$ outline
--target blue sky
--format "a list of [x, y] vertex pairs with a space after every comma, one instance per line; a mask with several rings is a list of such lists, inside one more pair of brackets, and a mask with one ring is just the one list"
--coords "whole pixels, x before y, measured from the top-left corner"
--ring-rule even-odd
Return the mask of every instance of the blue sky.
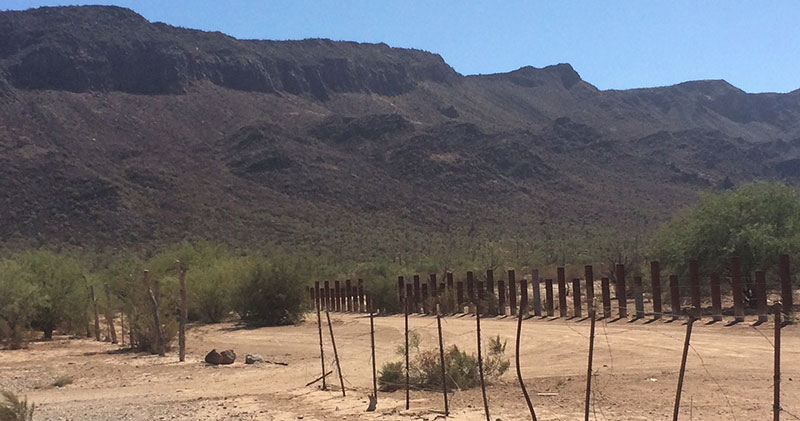
[[[90, 3], [114, 4], [130, 8], [152, 21], [160, 21], [179, 26], [223, 32], [239, 38], [278, 39], [326, 38], [367, 42], [384, 42], [392, 46], [418, 48], [437, 53], [462, 74], [507, 72], [526, 65], [539, 67], [564, 62], [572, 64], [585, 80], [605, 90], [668, 85], [695, 79], [724, 79], [748, 92], [786, 92], [800, 88], [800, 1], [611, 1], [463, 1], [371, 0], [347, 1], [139, 0]], [[0, 0], [0, 9], [17, 9], [70, 3], [55, 1]]]

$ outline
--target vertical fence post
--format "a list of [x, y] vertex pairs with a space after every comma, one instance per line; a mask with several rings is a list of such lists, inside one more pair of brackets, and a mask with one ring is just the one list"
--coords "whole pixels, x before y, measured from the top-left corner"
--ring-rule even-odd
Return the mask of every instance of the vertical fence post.
[[324, 302], [324, 310], [330, 310], [331, 308], [331, 291], [330, 282], [328, 281], [324, 281], [324, 296], [323, 294]]
[[567, 305], [566, 290], [565, 267], [558, 267], [557, 270], [558, 290], [559, 300], [559, 311], [560, 317], [567, 317]]
[[440, 364], [441, 368], [442, 382], [445, 416], [449, 416], [449, 407], [448, 396], [447, 381], [446, 366], [444, 350], [440, 306], [441, 295], [437, 299], [436, 309], [437, 323], [437, 328], [439, 344]]
[[584, 420], [589, 421], [590, 413], [591, 388], [592, 380], [593, 359], [595, 334], [596, 316], [596, 301], [593, 297], [591, 301], [587, 302], [588, 309], [590, 320], [590, 332], [589, 345], [586, 386], [585, 399], [585, 415]]
[[505, 283], [502, 279], [497, 281], [498, 291], [498, 307], [497, 311], [498, 315], [504, 316], [506, 313], [506, 292]]
[[412, 301], [413, 291], [413, 286], [408, 283], [406, 292], [405, 309], [405, 377], [406, 399], [406, 410], [410, 410], [410, 369], [409, 346], [409, 337], [408, 318], [410, 311], [410, 302]]
[[767, 315], [766, 284], [765, 273], [762, 271], [755, 271], [755, 296], [757, 305], [758, 323], [765, 323], [768, 319]]
[[353, 312], [353, 301], [352, 297], [353, 293], [353, 289], [352, 284], [350, 279], [345, 279], [345, 289], [344, 310], [347, 312]]
[[179, 261], [176, 261], [179, 277], [180, 299], [180, 310], [179, 333], [179, 362], [185, 362], [186, 344], [186, 327], [188, 319], [188, 300], [185, 279], [187, 271], [186, 267]]
[[475, 294], [474, 283], [474, 277], [472, 271], [468, 271], [466, 275], [467, 279], [467, 300], [469, 305], [471, 311], [476, 298]]
[[744, 304], [741, 274], [740, 259], [737, 255], [731, 259], [731, 276], [735, 321], [738, 322], [744, 322], [745, 316], [743, 304]]
[[608, 277], [602, 277], [601, 280], [601, 291], [603, 307], [603, 318], [608, 319], [612, 317], [611, 297], [610, 288], [610, 281]]
[[370, 305], [367, 309], [369, 313], [370, 321], [370, 332], [371, 354], [372, 365], [373, 387], [373, 400], [377, 406], [377, 379], [376, 360], [375, 343], [374, 320], [374, 308]]
[[620, 319], [627, 318], [627, 293], [626, 289], [625, 268], [623, 264], [617, 264], [615, 268], [616, 270], [616, 292], [619, 308], [618, 314]]
[[681, 310], [681, 302], [679, 285], [679, 281], [677, 275], [670, 275], [669, 280], [670, 289], [671, 303], [672, 320], [676, 320], [679, 318]]
[[572, 282], [573, 292], [572, 290], [573, 302], [573, 307], [574, 317], [578, 318], [582, 317], [581, 291], [580, 284], [580, 279], [576, 278]]
[[541, 300], [540, 282], [538, 269], [534, 269], [532, 272], [532, 282], [533, 302], [532, 307], [534, 312], [534, 316], [540, 317], [542, 315]]
[[663, 313], [662, 302], [660, 272], [659, 261], [651, 261], [650, 263], [651, 283], [654, 315], [654, 319], [661, 319]]
[[403, 276], [399, 276], [398, 279], [397, 283], [398, 289], [398, 299], [401, 304], [405, 302], [405, 292], [406, 288], [404, 278]]
[[779, 274], [781, 282], [782, 296], [782, 307], [784, 314], [791, 315], [793, 311], [793, 287], [791, 279], [790, 262], [789, 255], [785, 254], [779, 255]]
[[634, 276], [634, 292], [636, 312], [636, 319], [641, 319], [645, 317], [645, 313], [643, 291], [643, 282], [641, 276]]
[[420, 312], [421, 300], [421, 288], [419, 275], [413, 275], [413, 300], [412, 311], [416, 313]]
[[710, 276], [711, 289], [712, 301], [712, 321], [722, 321], [723, 317], [722, 315], [721, 294], [720, 276], [716, 273], [711, 273]]
[[342, 310], [342, 293], [340, 281], [336, 280], [334, 283], [335, 287], [334, 296], [335, 304], [334, 302], [336, 312], [341, 312]]
[[523, 317], [527, 316], [529, 311], [528, 308], [528, 288], [527, 279], [523, 277], [520, 281], [520, 295], [519, 310], [519, 314]]
[[508, 270], [507, 273], [508, 277], [509, 299], [510, 315], [514, 317], [517, 313], [517, 292], [515, 274], [515, 270]]
[[545, 279], [545, 286], [546, 302], [545, 300], [546, 313], [548, 317], [554, 317], [554, 300], [553, 283], [553, 279]]
[[493, 270], [489, 269], [487, 269], [486, 274], [486, 282], [487, 296], [491, 296], [495, 295], [495, 284], [493, 276]]
[[780, 421], [780, 414], [781, 410], [780, 399], [781, 367], [781, 340], [782, 318], [781, 303], [779, 302], [774, 305], [775, 318], [774, 337], [774, 367], [773, 390], [774, 394], [773, 399], [773, 421]]
[[[518, 320], [516, 336], [515, 353], [515, 363], [518, 380], [531, 415], [533, 421], [537, 420], [536, 414], [522, 376], [520, 360], [520, 353], [521, 331], [524, 315], [524, 311], [520, 310], [518, 316]], [[522, 309], [527, 308], [528, 304], [527, 286], [527, 282], [524, 278], [520, 280], [521, 286], [520, 308]]]
[[429, 296], [428, 292], [428, 284], [426, 283], [421, 285], [421, 302], [422, 312], [423, 314], [427, 314], [429, 309], [427, 308], [428, 296]]
[[[489, 406], [485, 383], [483, 368], [481, 332], [480, 322], [481, 306], [481, 300], [483, 299], [482, 282], [478, 282], [478, 286], [477, 297], [471, 297], [475, 302], [475, 306], [477, 338], [477, 352], [479, 373], [484, 407], [486, 417], [486, 421], [491, 421], [490, 417]], [[472, 272], [468, 272], [468, 278], [470, 273]]]
[[166, 354], [166, 347], [163, 330], [160, 319], [159, 312], [159, 304], [153, 291], [150, 286], [149, 273], [148, 269], [144, 271], [143, 281], [151, 302], [152, 313], [153, 313], [154, 328], [156, 335], [156, 345], [159, 356], [164, 357]]
[[680, 369], [673, 414], [673, 421], [678, 421], [679, 412], [681, 395], [685, 372], [692, 329], [695, 319], [693, 314], [691, 314], [687, 323], [687, 330], [684, 344]]
[[693, 310], [698, 320], [702, 318], [701, 298], [699, 264], [697, 260], [692, 260], [689, 262], [690, 288]]

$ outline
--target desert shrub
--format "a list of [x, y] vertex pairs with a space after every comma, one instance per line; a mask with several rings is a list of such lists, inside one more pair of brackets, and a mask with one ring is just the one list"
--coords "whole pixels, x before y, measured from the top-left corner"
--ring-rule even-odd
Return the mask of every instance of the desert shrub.
[[731, 256], [740, 256], [744, 274], [757, 269], [768, 270], [775, 268], [779, 254], [784, 253], [795, 255], [800, 251], [800, 191], [781, 183], [758, 182], [720, 193], [707, 192], [700, 195], [699, 203], [678, 213], [660, 229], [653, 242], [653, 255], [667, 267], [679, 274], [685, 273], [689, 260], [698, 259], [703, 272], [726, 273]]
[[[469, 389], [480, 385], [480, 376], [477, 357], [473, 354], [469, 354], [461, 350], [455, 345], [451, 345], [445, 352], [445, 371], [449, 388]], [[419, 350], [418, 345], [410, 362], [409, 379], [411, 386], [418, 389], [438, 389], [442, 383], [441, 357], [438, 348]], [[484, 372], [486, 380], [491, 381], [496, 380], [508, 370], [511, 362], [504, 356], [506, 341], [501, 342], [499, 337], [489, 339], [488, 354], [484, 362]], [[385, 363], [381, 369], [378, 381], [382, 391], [393, 391], [404, 387], [405, 383], [404, 361]], [[404, 344], [398, 347], [398, 351], [404, 352]], [[410, 350], [415, 349], [410, 345]]]
[[26, 399], [21, 399], [13, 393], [9, 391], [1, 391], [0, 393], [3, 399], [0, 403], [0, 421], [32, 421], [35, 405], [31, 404], [29, 405]]
[[51, 383], [51, 387], [63, 387], [67, 385], [72, 384], [74, 381], [73, 377], [66, 375], [56, 377]]
[[44, 332], [45, 339], [51, 339], [54, 329], [61, 328], [66, 332], [78, 332], [86, 328], [89, 320], [88, 311], [89, 306], [88, 289], [82, 269], [78, 261], [73, 258], [56, 254], [48, 251], [34, 251], [17, 255], [15, 259], [29, 275], [31, 282], [37, 290], [38, 297], [33, 306], [34, 312], [30, 325]]
[[37, 288], [32, 282], [31, 275], [16, 261], [5, 259], [0, 262], [0, 311], [0, 318], [2, 329], [7, 337], [8, 346], [13, 349], [17, 349], [23, 346], [23, 339], [25, 331], [29, 328], [31, 321], [35, 315], [35, 311], [40, 293]]
[[286, 261], [267, 262], [262, 260], [256, 260], [250, 262], [241, 282], [234, 291], [233, 302], [234, 309], [245, 322], [269, 326], [293, 324], [301, 321], [304, 313], [308, 306], [304, 284], [298, 268]]

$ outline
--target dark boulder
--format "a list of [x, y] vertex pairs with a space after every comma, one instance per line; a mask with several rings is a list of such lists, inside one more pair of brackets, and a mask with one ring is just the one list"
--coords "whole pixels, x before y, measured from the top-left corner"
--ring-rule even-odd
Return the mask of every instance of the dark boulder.
[[236, 358], [236, 355], [232, 349], [231, 349], [223, 351], [220, 355], [221, 355], [221, 359], [220, 364], [233, 364]]
[[222, 360], [222, 358], [221, 354], [216, 351], [216, 349], [212, 349], [206, 356], [205, 358], [205, 362], [209, 364], [217, 365], [221, 364]]

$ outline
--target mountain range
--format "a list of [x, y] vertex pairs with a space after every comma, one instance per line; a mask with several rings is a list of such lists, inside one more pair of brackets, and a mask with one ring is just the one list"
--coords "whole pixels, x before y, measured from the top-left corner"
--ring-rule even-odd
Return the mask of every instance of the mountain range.
[[201, 237], [239, 246], [275, 246], [363, 259], [383, 254], [448, 250], [478, 240], [517, 241], [532, 247], [537, 242], [576, 237], [596, 244], [609, 235], [646, 235], [678, 209], [694, 201], [700, 190], [727, 188], [760, 179], [800, 184], [800, 92], [749, 94], [722, 80], [691, 81], [672, 86], [625, 90], [598, 90], [567, 64], [523, 68], [503, 74], [461, 76], [438, 55], [419, 50], [321, 39], [294, 41], [239, 40], [226, 35], [152, 23], [129, 9], [99, 5], [0, 12], [0, 232], [6, 246], [136, 247]]

